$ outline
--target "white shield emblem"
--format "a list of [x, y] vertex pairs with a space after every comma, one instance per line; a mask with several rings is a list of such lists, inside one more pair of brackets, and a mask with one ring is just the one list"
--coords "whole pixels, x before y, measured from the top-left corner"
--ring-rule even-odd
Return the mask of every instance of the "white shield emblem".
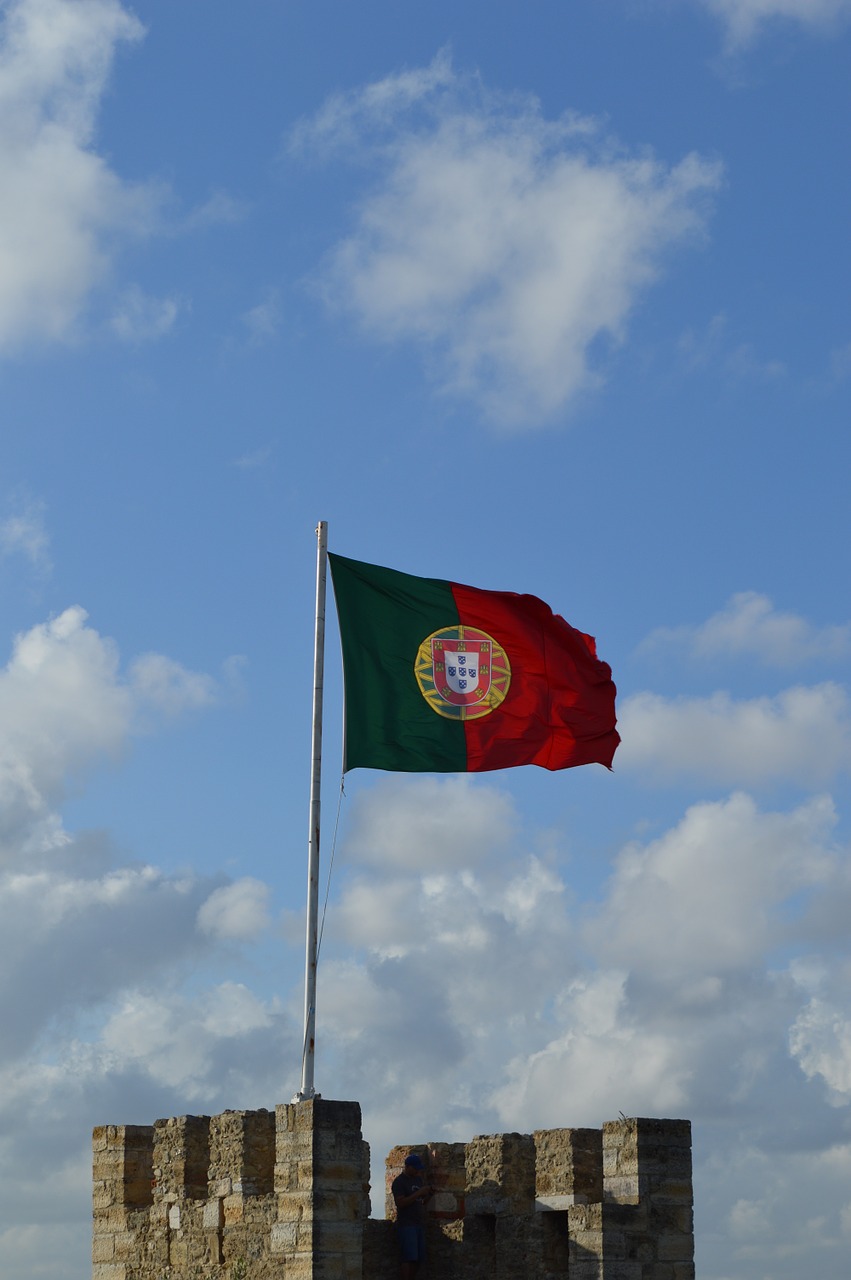
[[479, 702], [487, 696], [491, 683], [491, 643], [489, 639], [454, 639], [443, 636], [432, 639], [433, 677], [435, 687], [440, 697], [453, 705], [469, 705]]

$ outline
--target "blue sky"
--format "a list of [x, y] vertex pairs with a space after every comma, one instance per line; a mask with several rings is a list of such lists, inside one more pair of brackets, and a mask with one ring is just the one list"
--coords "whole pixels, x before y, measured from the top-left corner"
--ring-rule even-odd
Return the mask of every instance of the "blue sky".
[[[687, 1116], [694, 1122], [698, 1275], [704, 1280], [841, 1280], [851, 1243], [851, 947], [848, 427], [849, 423], [849, 0], [578, 0], [574, 3], [348, 4], [6, 0], [0, 6], [0, 565], [0, 912], [5, 955], [0, 1058], [0, 1255], [9, 1280], [72, 1280], [88, 1268], [90, 1126], [287, 1101], [299, 1083], [315, 522], [328, 520], [332, 550], [415, 573], [537, 594], [596, 640], [618, 683], [621, 745], [613, 772], [517, 770], [475, 778], [352, 774], [346, 780], [319, 981], [317, 1088], [362, 1103], [375, 1174], [393, 1143], [604, 1121], [623, 1113]], [[341, 687], [335, 622], [329, 619], [323, 858], [326, 869], [339, 789]]]

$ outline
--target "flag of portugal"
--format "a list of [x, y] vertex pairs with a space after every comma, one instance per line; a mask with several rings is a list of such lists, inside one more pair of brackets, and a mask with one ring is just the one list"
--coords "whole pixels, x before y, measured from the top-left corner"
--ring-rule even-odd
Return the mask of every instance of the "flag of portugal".
[[574, 629], [535, 596], [483, 590], [444, 580], [422, 578], [331, 554], [330, 560], [342, 642], [345, 685], [345, 770], [364, 767], [395, 771], [463, 772], [484, 771], [531, 764], [554, 770], [596, 762], [610, 767], [619, 739], [615, 726], [615, 690], [609, 665], [597, 658], [594, 639]]

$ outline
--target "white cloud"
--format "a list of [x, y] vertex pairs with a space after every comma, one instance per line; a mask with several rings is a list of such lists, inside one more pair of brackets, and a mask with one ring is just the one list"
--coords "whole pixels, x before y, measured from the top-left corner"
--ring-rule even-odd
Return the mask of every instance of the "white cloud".
[[[9, 1277], [32, 1276], [38, 1280], [51, 1280], [69, 1274], [82, 1275], [90, 1267], [91, 1243], [81, 1239], [77, 1224], [36, 1221], [12, 1226], [5, 1230], [0, 1230], [0, 1252]], [[33, 1259], [37, 1259], [38, 1270], [33, 1270]]]
[[831, 379], [836, 382], [844, 382], [851, 373], [851, 341], [842, 346], [831, 351], [829, 359]]
[[202, 905], [198, 913], [198, 925], [202, 932], [223, 940], [250, 940], [267, 928], [269, 923], [268, 904], [269, 888], [265, 883], [250, 877], [245, 877], [229, 885], [216, 889]]
[[747, 380], [774, 381], [785, 376], [787, 372], [785, 364], [778, 359], [766, 359], [758, 354], [751, 343], [741, 343], [730, 352], [726, 360], [726, 368], [729, 374], [738, 379]]
[[[410, 779], [403, 776], [384, 780], [356, 797], [350, 820], [347, 847], [353, 859], [362, 865], [388, 869], [418, 870], [424, 875], [460, 866], [471, 866], [506, 848], [516, 835], [517, 819], [509, 795], [497, 789], [480, 786], [463, 775], [443, 779]], [[381, 809], [381, 823], [375, 823], [376, 805]]]
[[799, 1016], [790, 1031], [790, 1050], [809, 1079], [819, 1075], [827, 1084], [831, 1097], [838, 1103], [848, 1104], [851, 1100], [851, 1016], [847, 1007], [840, 1008], [821, 999], [813, 998]]
[[117, 656], [114, 646], [85, 625], [85, 611], [77, 606], [17, 637], [11, 659], [0, 675], [0, 814], [0, 853], [11, 854], [24, 838], [28, 843], [42, 828], [48, 829], [53, 844], [55, 817], [52, 811], [63, 795], [66, 778], [86, 769], [99, 756], [115, 754], [124, 743], [132, 713], [132, 703], [128, 690], [117, 678]]
[[162, 712], [173, 715], [210, 706], [216, 701], [217, 688], [215, 680], [206, 674], [189, 670], [176, 661], [162, 654], [150, 653], [141, 656], [130, 665], [130, 682], [134, 692], [141, 704], [150, 704]]
[[343, 153], [355, 146], [362, 147], [364, 133], [380, 128], [391, 136], [395, 133], [399, 115], [441, 91], [452, 87], [456, 80], [448, 50], [443, 48], [429, 66], [405, 70], [353, 91], [331, 95], [313, 117], [300, 121], [292, 130], [289, 140], [290, 150], [307, 158], [329, 152]]
[[63, 798], [68, 778], [78, 778], [100, 759], [115, 757], [125, 748], [130, 735], [152, 711], [171, 715], [210, 704], [215, 686], [208, 676], [190, 671], [162, 655], [148, 654], [131, 666], [129, 680], [122, 675], [116, 645], [87, 624], [85, 610], [76, 606], [16, 637], [11, 658], [0, 672], [0, 859], [19, 857], [22, 851], [54, 848], [65, 840], [57, 809]]
[[833, 877], [835, 856], [830, 843], [837, 815], [829, 798], [814, 799], [789, 813], [761, 813], [750, 797], [739, 792], [725, 801], [692, 805], [679, 824], [652, 843], [629, 845], [619, 854], [604, 906], [589, 927], [597, 955], [608, 963], [663, 975], [705, 1009], [724, 994], [722, 986], [709, 980], [748, 968], [785, 939], [787, 927], [782, 905], [801, 891], [826, 884]]
[[653, 779], [698, 778], [705, 782], [726, 785], [752, 785], [782, 780], [797, 784], [823, 786], [851, 764], [851, 726], [847, 693], [841, 685], [828, 682], [810, 687], [792, 687], [775, 696], [736, 700], [722, 691], [707, 697], [666, 698], [646, 691], [629, 696], [619, 706], [619, 725], [623, 741], [618, 754], [618, 767], [642, 772]]
[[562, 1006], [566, 1029], [535, 1054], [520, 1052], [508, 1066], [506, 1083], [494, 1090], [493, 1101], [503, 1125], [508, 1129], [542, 1127], [552, 1124], [552, 1101], [570, 1080], [571, 1125], [599, 1125], [601, 1117], [614, 1117], [620, 1109], [628, 1114], [677, 1116], [685, 1113], [688, 1105], [687, 1083], [690, 1073], [690, 1053], [668, 1034], [645, 1027], [627, 1011], [624, 973], [610, 972], [577, 981], [570, 988]]
[[232, 465], [244, 471], [252, 471], [261, 469], [267, 466], [271, 460], [275, 452], [273, 444], [260, 447], [233, 460]]
[[143, 31], [138, 21], [116, 0], [10, 0], [0, 12], [0, 166], [4, 192], [0, 218], [0, 347], [11, 350], [27, 340], [67, 338], [92, 289], [106, 275], [115, 233], [142, 232], [154, 223], [157, 199], [151, 189], [124, 183], [93, 148], [95, 119], [119, 42], [139, 40]]
[[233, 197], [225, 191], [216, 191], [206, 201], [191, 212], [184, 221], [184, 226], [189, 230], [203, 229], [224, 225], [232, 225], [243, 221], [248, 211], [248, 206], [242, 201]]
[[[842, 1259], [848, 1241], [842, 1239], [841, 1209], [851, 1176], [851, 1146], [836, 1132], [834, 1142], [819, 1150], [798, 1149], [779, 1152], [776, 1148], [731, 1142], [713, 1157], [697, 1187], [708, 1224], [706, 1235], [710, 1247], [703, 1250], [703, 1273], [712, 1275], [770, 1277], [774, 1280], [797, 1280], [807, 1272], [841, 1280], [848, 1263]], [[724, 1272], [714, 1269], [712, 1254], [720, 1255], [716, 1264], [725, 1266]], [[782, 1120], [794, 1127], [796, 1118], [786, 1115]]]
[[851, 17], [851, 0], [700, 0], [723, 20], [727, 28], [728, 44], [731, 49], [737, 49], [750, 44], [770, 24], [783, 20], [816, 30], [829, 31], [844, 19]]
[[270, 292], [265, 299], [257, 304], [242, 315], [241, 320], [247, 330], [249, 342], [253, 345], [260, 345], [270, 341], [275, 337], [280, 327], [281, 319], [281, 308], [279, 298], [275, 292]]
[[751, 343], [741, 342], [734, 346], [729, 343], [727, 335], [727, 317], [721, 312], [711, 318], [701, 332], [689, 327], [681, 336], [678, 346], [687, 370], [704, 369], [708, 366], [715, 367], [729, 382], [754, 381], [774, 381], [786, 375], [786, 366], [779, 360], [760, 356]]
[[[484, 861], [471, 863], [458, 848], [454, 868], [433, 872], [413, 858], [359, 869], [333, 909], [334, 933], [351, 949], [345, 961], [324, 964], [321, 1007], [328, 1033], [345, 1045], [346, 1070], [395, 1090], [424, 1052], [427, 1078], [412, 1106], [432, 1109], [442, 1093], [448, 1101], [447, 1132], [472, 1108], [464, 1081], [475, 1078], [494, 1111], [490, 1120], [516, 1128], [551, 1122], [560, 1079], [570, 1079], [571, 1123], [596, 1123], [624, 1106], [644, 1114], [686, 1105], [695, 1076], [709, 1080], [711, 1051], [701, 1040], [679, 1040], [676, 1028], [701, 1016], [710, 1045], [731, 999], [767, 1001], [767, 990], [735, 993], [740, 973], [758, 969], [763, 955], [787, 936], [782, 912], [796, 893], [825, 884], [835, 868], [829, 838], [835, 816], [829, 802], [814, 802], [790, 814], [761, 814], [746, 796], [717, 805], [697, 806], [663, 840], [625, 850], [601, 909], [580, 931], [571, 919], [571, 897], [557, 869], [536, 857], [517, 860], [516, 849], [495, 847]], [[362, 847], [368, 847], [366, 827], [382, 832], [385, 811], [375, 788], [360, 817]], [[757, 1067], [744, 1057], [731, 1078], [745, 1092]], [[416, 845], [419, 805], [411, 785], [408, 829]], [[441, 783], [428, 779], [429, 808], [438, 808]], [[732, 1024], [722, 1038], [740, 1034]], [[654, 999], [641, 992], [651, 983]], [[499, 794], [487, 786], [484, 799]]]
[[[91, 1164], [90, 1133], [94, 1124], [151, 1121], [155, 1116], [218, 1111], [234, 1105], [260, 1107], [278, 1098], [280, 1063], [296, 1060], [298, 1047], [286, 1018], [273, 1004], [262, 1002], [239, 983], [227, 982], [194, 992], [191, 999], [170, 989], [177, 957], [167, 952], [168, 936], [161, 940], [153, 923], [148, 921], [148, 964], [140, 951], [135, 975], [158, 976], [164, 987], [155, 995], [136, 989], [110, 992], [115, 1007], [103, 1026], [94, 1017], [83, 1021], [88, 1041], [74, 1039], [78, 1009], [71, 1000], [58, 1010], [46, 1042], [0, 1071], [0, 1123], [4, 1135], [0, 1150], [0, 1172], [8, 1189], [0, 1219], [0, 1248], [5, 1275], [62, 1278], [82, 1274], [90, 1263]], [[90, 934], [91, 951], [97, 950], [98, 933]], [[105, 998], [100, 1011], [111, 1006]]]
[[268, 1033], [275, 1023], [272, 1012], [243, 985], [230, 982], [204, 992], [200, 998], [191, 999], [172, 993], [165, 995], [150, 995], [132, 992], [104, 1025], [100, 1043], [113, 1069], [126, 1070], [131, 1066], [141, 1069], [157, 1083], [180, 1089], [184, 1096], [194, 1100], [206, 1100], [217, 1095], [219, 1087], [215, 1075], [220, 1049], [224, 1046], [227, 1053], [253, 1033]]
[[7, 556], [22, 554], [36, 570], [47, 571], [50, 567], [50, 539], [45, 524], [45, 503], [38, 501], [29, 501], [20, 505], [20, 509], [0, 522], [0, 554]]
[[175, 297], [157, 298], [146, 295], [138, 286], [132, 286], [121, 296], [111, 321], [113, 331], [124, 341], [135, 344], [156, 340], [166, 335], [174, 326], [182, 305]]
[[632, 312], [677, 245], [700, 234], [705, 226], [705, 196], [720, 185], [720, 166], [692, 154], [671, 168], [645, 154], [629, 157], [601, 135], [593, 122], [572, 116], [546, 122], [535, 100], [503, 99], [453, 72], [443, 57], [429, 68], [390, 78], [353, 95], [333, 99], [312, 123], [301, 124], [296, 136], [301, 150], [345, 140], [350, 148], [376, 143], [377, 182], [361, 203], [354, 231], [330, 253], [323, 276], [327, 297], [357, 318], [366, 332], [385, 341], [414, 340], [436, 359], [444, 389], [473, 399], [495, 423], [517, 426], [550, 418], [602, 377], [590, 347], [621, 342]]
[[851, 623], [817, 628], [799, 615], [777, 610], [769, 597], [754, 591], [742, 591], [731, 596], [724, 607], [700, 625], [657, 629], [643, 642], [642, 649], [681, 648], [696, 658], [707, 659], [752, 656], [767, 664], [780, 667], [827, 659], [842, 659], [851, 655]]
[[851, 1239], [851, 1200], [841, 1212], [840, 1217], [841, 1231]]
[[[473, 1125], [493, 1122], [494, 1115], [486, 1100], [486, 1083], [499, 1074], [512, 1046], [520, 1040], [538, 1047], [546, 1033], [542, 1014], [557, 989], [577, 974], [572, 926], [565, 910], [565, 886], [550, 854], [528, 855], [518, 850], [517, 819], [507, 796], [496, 785], [476, 785], [465, 778], [421, 779], [379, 784], [360, 796], [355, 831], [340, 853], [344, 865], [356, 864], [330, 914], [328, 936], [346, 948], [343, 957], [322, 960], [318, 1011], [320, 1043], [331, 1046], [330, 1075], [340, 1070], [346, 1086], [363, 1100], [383, 1096], [387, 1114], [368, 1117], [373, 1140], [398, 1141], [398, 1107], [402, 1107], [413, 1126], [419, 1117], [440, 1115], [441, 1132], [461, 1136]], [[395, 1105], [397, 1135], [391, 1132]]]
[[189, 956], [200, 957], [209, 944], [194, 930], [196, 912], [211, 886], [201, 880], [167, 876], [153, 867], [130, 868], [111, 865], [93, 874], [74, 862], [83, 849], [70, 838], [61, 849], [30, 860], [34, 870], [11, 868], [0, 876], [0, 919], [3, 931], [5, 959], [0, 994], [4, 1034], [0, 1063], [13, 1062], [36, 1043], [54, 1018], [65, 1021], [97, 1007], [138, 982], [142, 973], [149, 982]]

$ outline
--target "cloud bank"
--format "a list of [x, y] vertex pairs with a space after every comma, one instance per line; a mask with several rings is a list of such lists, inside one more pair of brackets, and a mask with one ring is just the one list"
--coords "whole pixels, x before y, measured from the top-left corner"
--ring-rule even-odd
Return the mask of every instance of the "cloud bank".
[[[836, 813], [830, 799], [815, 797], [787, 810], [764, 809], [746, 792], [694, 804], [660, 836], [628, 842], [619, 852], [596, 906], [578, 904], [562, 850], [540, 847], [539, 834], [523, 827], [500, 786], [462, 780], [393, 780], [358, 795], [346, 857], [351, 869], [332, 916], [343, 954], [324, 964], [320, 1016], [325, 1070], [366, 1103], [366, 1126], [375, 1148], [427, 1138], [462, 1139], [477, 1131], [522, 1130], [564, 1123], [595, 1125], [623, 1110], [628, 1114], [689, 1115], [695, 1123], [698, 1209], [716, 1226], [706, 1230], [702, 1271], [710, 1276], [717, 1257], [761, 1258], [775, 1280], [798, 1280], [808, 1229], [784, 1221], [795, 1204], [802, 1213], [800, 1177], [810, 1177], [821, 1216], [820, 1274], [840, 1276], [851, 1217], [841, 1172], [851, 1169], [849, 1022], [843, 991], [851, 961], [843, 917], [849, 901], [849, 852], [836, 838]], [[462, 790], [469, 795], [468, 824], [450, 863], [431, 866], [432, 832], [417, 823], [423, 806], [450, 816]], [[393, 865], [370, 852], [383, 841], [387, 810], [399, 821], [408, 810], [406, 853]], [[488, 832], [491, 807], [511, 820], [515, 835], [481, 857], [475, 831]]]

